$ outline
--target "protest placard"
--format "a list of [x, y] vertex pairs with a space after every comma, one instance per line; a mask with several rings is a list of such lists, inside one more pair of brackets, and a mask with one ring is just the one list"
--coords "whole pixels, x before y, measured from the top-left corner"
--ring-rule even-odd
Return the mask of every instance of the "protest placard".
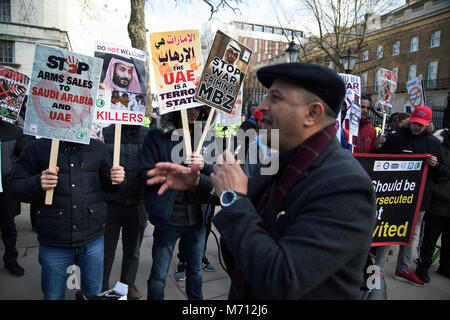
[[379, 85], [378, 98], [377, 103], [381, 109], [380, 111], [388, 115], [390, 114], [393, 106], [392, 102], [394, 98], [397, 87], [397, 76], [393, 71], [382, 68], [380, 68], [379, 73], [380, 76], [379, 81]]
[[244, 45], [234, 40], [219, 30], [218, 29], [213, 43], [195, 95], [195, 100], [206, 104], [229, 114], [233, 113], [233, 109], [246, 73], [251, 56], [252, 51]]
[[361, 116], [361, 105], [360, 101], [361, 93], [361, 80], [359, 76], [349, 74], [345, 74], [339, 73], [339, 75], [344, 82], [346, 86], [346, 93], [344, 101], [347, 107], [347, 112], [344, 124], [344, 128], [348, 130], [350, 135], [349, 140], [354, 147], [355, 147], [359, 131], [359, 127]]
[[108, 124], [113, 123], [117, 124], [144, 125], [145, 121], [147, 84], [147, 79], [145, 66], [146, 54], [144, 51], [134, 48], [108, 43], [100, 42], [96, 42], [94, 52], [94, 56], [104, 60], [100, 82], [100, 89], [97, 96], [94, 120], [95, 123]]
[[[36, 44], [35, 54], [30, 84], [30, 91], [24, 126], [24, 133], [30, 135], [52, 139], [49, 169], [55, 170], [57, 162], [57, 157], [60, 140], [84, 144], [89, 144], [94, 104], [99, 83], [103, 60], [97, 58], [79, 54], [62, 49]], [[52, 204], [53, 189], [46, 191], [45, 204]]]
[[372, 183], [376, 193], [377, 214], [377, 222], [373, 233], [372, 246], [376, 246], [396, 244], [411, 245], [417, 219], [421, 204], [428, 167], [426, 160], [428, 155], [390, 155], [356, 154], [355, 157], [361, 164], [372, 179]]
[[158, 94], [159, 108], [160, 114], [183, 110], [202, 105], [194, 100], [195, 91], [202, 71], [203, 60], [201, 53], [199, 30], [182, 30], [176, 31], [152, 33], [150, 36], [150, 43], [156, 87]]
[[26, 75], [9, 68], [0, 65], [0, 117], [10, 122], [14, 122], [17, 121], [22, 104], [27, 92], [30, 79]]
[[423, 80], [422, 75], [419, 75], [419, 76], [413, 79], [412, 79], [406, 83], [406, 87], [409, 95], [410, 101], [412, 108], [411, 112], [417, 107], [422, 105], [426, 105], [426, 98]]
[[216, 123], [220, 124], [221, 126], [225, 126], [240, 125], [242, 122], [241, 118], [242, 110], [243, 91], [243, 87], [242, 85], [239, 91], [239, 94], [234, 105], [233, 110], [231, 114], [222, 111], [218, 111], [216, 119]]
[[58, 48], [37, 44], [36, 47], [30, 84], [30, 90], [24, 126], [24, 133], [30, 135], [85, 144], [89, 144], [94, 103], [99, 83], [101, 69], [103, 61], [100, 59], [79, 54]]

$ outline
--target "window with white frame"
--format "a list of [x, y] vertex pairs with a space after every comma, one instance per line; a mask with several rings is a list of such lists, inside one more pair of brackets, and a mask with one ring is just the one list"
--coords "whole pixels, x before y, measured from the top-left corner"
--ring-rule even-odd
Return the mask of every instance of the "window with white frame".
[[364, 50], [362, 54], [362, 60], [363, 62], [368, 61], [369, 57], [369, 50]]
[[431, 61], [428, 66], [427, 86], [427, 88], [436, 88], [436, 84], [438, 68], [438, 61]]
[[415, 52], [419, 50], [419, 37], [417, 36], [413, 37], [412, 37], [410, 41], [410, 52]]
[[441, 31], [439, 30], [431, 33], [430, 42], [430, 48], [439, 47], [440, 45], [440, 39]]
[[383, 45], [381, 45], [377, 47], [377, 58], [379, 59], [383, 58]]
[[398, 72], [399, 68], [398, 67], [394, 67], [393, 69], [392, 67], [392, 71], [395, 75], [398, 82]]
[[417, 65], [410, 65], [408, 68], [408, 81], [413, 79], [416, 78], [417, 74]]
[[367, 71], [362, 73], [361, 74], [361, 83], [362, 91], [365, 91], [367, 87], [368, 72]]
[[375, 92], [376, 90], [377, 92], [379, 88], [380, 70], [378, 69], [375, 74], [374, 85]]
[[396, 41], [394, 41], [392, 47], [392, 56], [398, 55], [400, 52], [400, 41], [398, 40]]

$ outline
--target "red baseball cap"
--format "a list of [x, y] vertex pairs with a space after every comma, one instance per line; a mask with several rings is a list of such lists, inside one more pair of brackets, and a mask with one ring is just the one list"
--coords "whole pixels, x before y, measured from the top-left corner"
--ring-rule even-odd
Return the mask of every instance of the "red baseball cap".
[[262, 120], [263, 115], [262, 112], [257, 109], [254, 112], [253, 116], [254, 120]]
[[410, 118], [410, 122], [414, 122], [419, 123], [425, 126], [427, 126], [431, 120], [432, 116], [432, 110], [427, 106], [423, 105], [415, 108]]

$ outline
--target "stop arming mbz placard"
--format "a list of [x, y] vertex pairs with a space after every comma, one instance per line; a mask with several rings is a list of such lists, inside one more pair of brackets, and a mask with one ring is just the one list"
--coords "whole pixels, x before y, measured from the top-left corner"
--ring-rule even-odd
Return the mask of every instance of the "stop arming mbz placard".
[[231, 38], [219, 30], [218, 30], [214, 39], [206, 65], [201, 76], [200, 82], [196, 91], [195, 100], [206, 104], [232, 115], [234, 105], [238, 96], [240, 88], [243, 82], [250, 60], [252, 52], [249, 48]]
[[83, 55], [57, 48], [37, 44], [36, 47], [30, 86], [30, 91], [24, 126], [24, 134], [84, 144], [90, 144], [90, 133], [95, 100], [99, 83], [103, 60], [98, 58]]
[[426, 161], [427, 155], [394, 155], [354, 154], [355, 158], [359, 161], [371, 178], [374, 189], [376, 193], [377, 215], [377, 222], [373, 233], [372, 246], [378, 246], [396, 244], [411, 245], [413, 235], [422, 200], [423, 193], [428, 167]]

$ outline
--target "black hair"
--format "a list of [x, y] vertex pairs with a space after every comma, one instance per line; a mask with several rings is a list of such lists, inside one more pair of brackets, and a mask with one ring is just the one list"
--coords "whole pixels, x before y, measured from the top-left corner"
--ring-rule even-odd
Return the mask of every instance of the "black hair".
[[367, 93], [363, 93], [361, 96], [360, 100], [363, 100], [364, 99], [369, 101], [372, 107], [372, 100], [371, 96]]

